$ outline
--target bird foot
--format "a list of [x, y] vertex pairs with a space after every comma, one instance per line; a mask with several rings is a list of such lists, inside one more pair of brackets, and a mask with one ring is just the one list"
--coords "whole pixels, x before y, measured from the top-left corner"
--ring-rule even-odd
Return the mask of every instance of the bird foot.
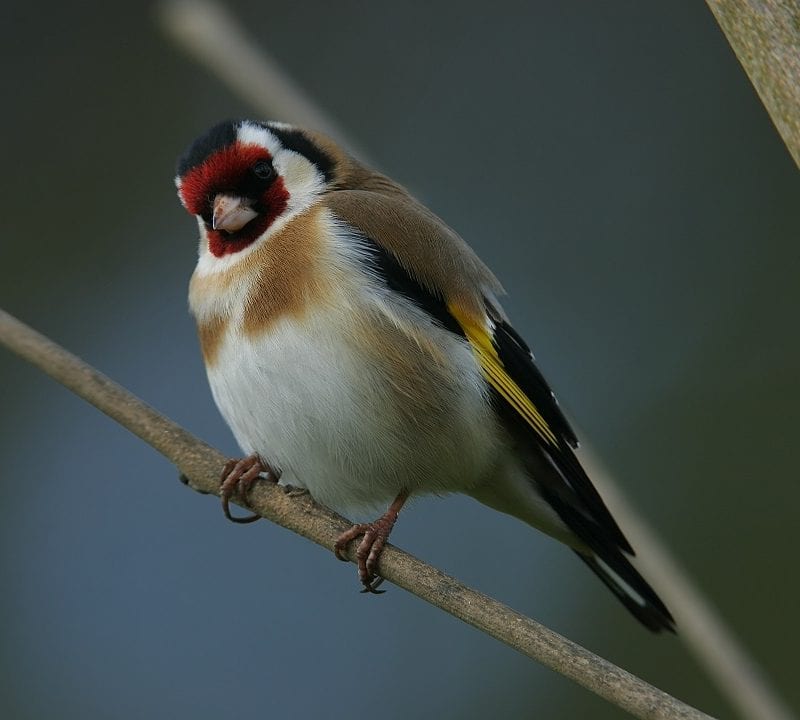
[[408, 497], [408, 492], [400, 493], [385, 514], [374, 522], [363, 524], [356, 524], [339, 536], [334, 545], [334, 554], [339, 560], [347, 561], [346, 551], [349, 543], [359, 537], [363, 536], [356, 550], [356, 556], [359, 578], [363, 586], [362, 593], [380, 594], [386, 591], [377, 589], [384, 580], [378, 573], [378, 561], [393, 528], [400, 510]]
[[394, 524], [394, 519], [388, 520], [385, 515], [378, 520], [371, 523], [353, 525], [350, 529], [341, 534], [335, 543], [334, 552], [337, 558], [344, 561], [349, 560], [345, 555], [348, 543], [357, 538], [363, 536], [357, 547], [356, 554], [359, 578], [363, 586], [362, 592], [377, 594], [385, 592], [377, 589], [384, 579], [377, 575], [377, 563]]
[[227, 519], [233, 522], [242, 524], [254, 522], [261, 517], [257, 514], [241, 517], [234, 517], [230, 511], [230, 501], [234, 497], [247, 506], [247, 495], [254, 482], [259, 479], [263, 472], [271, 482], [277, 482], [279, 474], [257, 455], [257, 453], [241, 459], [231, 459], [224, 465], [221, 475], [220, 495], [224, 514]]

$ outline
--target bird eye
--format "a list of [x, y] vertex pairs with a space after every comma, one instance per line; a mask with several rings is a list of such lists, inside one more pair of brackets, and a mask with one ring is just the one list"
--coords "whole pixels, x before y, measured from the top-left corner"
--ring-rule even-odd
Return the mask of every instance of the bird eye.
[[276, 171], [270, 162], [261, 160], [252, 167], [252, 171], [255, 176], [262, 181], [266, 180], [270, 180], [274, 178], [276, 174]]

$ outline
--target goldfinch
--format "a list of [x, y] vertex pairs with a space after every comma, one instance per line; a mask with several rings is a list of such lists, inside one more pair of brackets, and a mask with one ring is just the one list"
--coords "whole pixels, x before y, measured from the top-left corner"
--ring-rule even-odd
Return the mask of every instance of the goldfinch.
[[379, 556], [403, 504], [411, 496], [461, 492], [533, 526], [571, 547], [645, 626], [654, 631], [674, 630], [674, 619], [656, 594], [629, 561], [634, 552], [574, 454], [578, 442], [523, 339], [512, 327], [496, 297], [503, 290], [494, 275], [458, 235], [398, 184], [358, 162], [327, 137], [282, 123], [241, 120], [220, 123], [193, 142], [177, 164], [178, 198], [199, 224], [199, 259], [190, 283], [189, 299], [214, 400], [247, 457], [223, 469], [222, 493], [225, 515], [234, 492], [245, 498], [248, 485], [263, 474], [308, 491], [318, 501], [337, 510], [389, 507], [376, 522], [357, 525], [340, 537], [334, 550], [340, 558], [349, 542], [358, 539], [359, 576], [365, 591], [377, 591]]

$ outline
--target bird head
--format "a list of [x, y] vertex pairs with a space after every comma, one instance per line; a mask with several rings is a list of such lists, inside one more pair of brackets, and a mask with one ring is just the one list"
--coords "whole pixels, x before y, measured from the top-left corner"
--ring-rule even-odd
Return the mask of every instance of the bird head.
[[220, 123], [195, 140], [179, 160], [175, 180], [180, 200], [187, 211], [197, 217], [202, 237], [207, 243], [208, 252], [219, 258], [240, 252], [268, 234], [275, 224], [305, 209], [324, 191], [332, 180], [335, 159], [323, 146], [325, 141], [284, 123], [235, 120]]

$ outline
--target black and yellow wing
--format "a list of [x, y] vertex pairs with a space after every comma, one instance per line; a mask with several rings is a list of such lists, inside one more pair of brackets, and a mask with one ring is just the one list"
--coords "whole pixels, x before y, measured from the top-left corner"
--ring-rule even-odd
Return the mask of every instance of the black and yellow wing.
[[[583, 539], [583, 534], [573, 527], [577, 519], [576, 513], [585, 516], [581, 524], [596, 525], [594, 534], [606, 535], [611, 542], [624, 551], [633, 554], [633, 550], [573, 452], [578, 445], [576, 436], [563, 414], [553, 393], [534, 361], [531, 350], [511, 326], [490, 303], [486, 301], [487, 315], [482, 318], [471, 317], [455, 306], [450, 305], [449, 310], [462, 329], [473, 350], [486, 380], [506, 407], [503, 416], [512, 424], [525, 431], [552, 463], [553, 468], [573, 493], [553, 491], [548, 499], [565, 522]], [[573, 507], [561, 508], [559, 498]], [[564, 517], [565, 513], [574, 517]]]
[[573, 452], [577, 447], [577, 439], [543, 376], [536, 366], [530, 349], [490, 301], [485, 299], [486, 313], [484, 317], [471, 315], [454, 303], [448, 304], [448, 312], [457, 322], [471, 347], [494, 396], [499, 414], [527, 447], [532, 481], [538, 485], [538, 491], [563, 521], [591, 551], [576, 553], [643, 624], [653, 631], [674, 630], [674, 620], [656, 593], [632, 565], [627, 557], [635, 553]]
[[470, 316], [453, 304], [448, 305], [449, 312], [457, 320], [472, 348], [487, 381], [506, 408], [503, 415], [510, 423], [527, 432], [530, 438], [548, 458], [557, 474], [571, 492], [551, 488], [548, 499], [565, 522], [589, 545], [584, 532], [579, 532], [574, 526], [580, 515], [584, 516], [580, 524], [595, 527], [592, 535], [606, 536], [607, 540], [626, 552], [633, 554], [633, 550], [572, 451], [579, 445], [576, 436], [563, 414], [551, 389], [535, 364], [532, 352], [522, 339], [489, 301], [486, 301], [486, 314], [483, 318]]

